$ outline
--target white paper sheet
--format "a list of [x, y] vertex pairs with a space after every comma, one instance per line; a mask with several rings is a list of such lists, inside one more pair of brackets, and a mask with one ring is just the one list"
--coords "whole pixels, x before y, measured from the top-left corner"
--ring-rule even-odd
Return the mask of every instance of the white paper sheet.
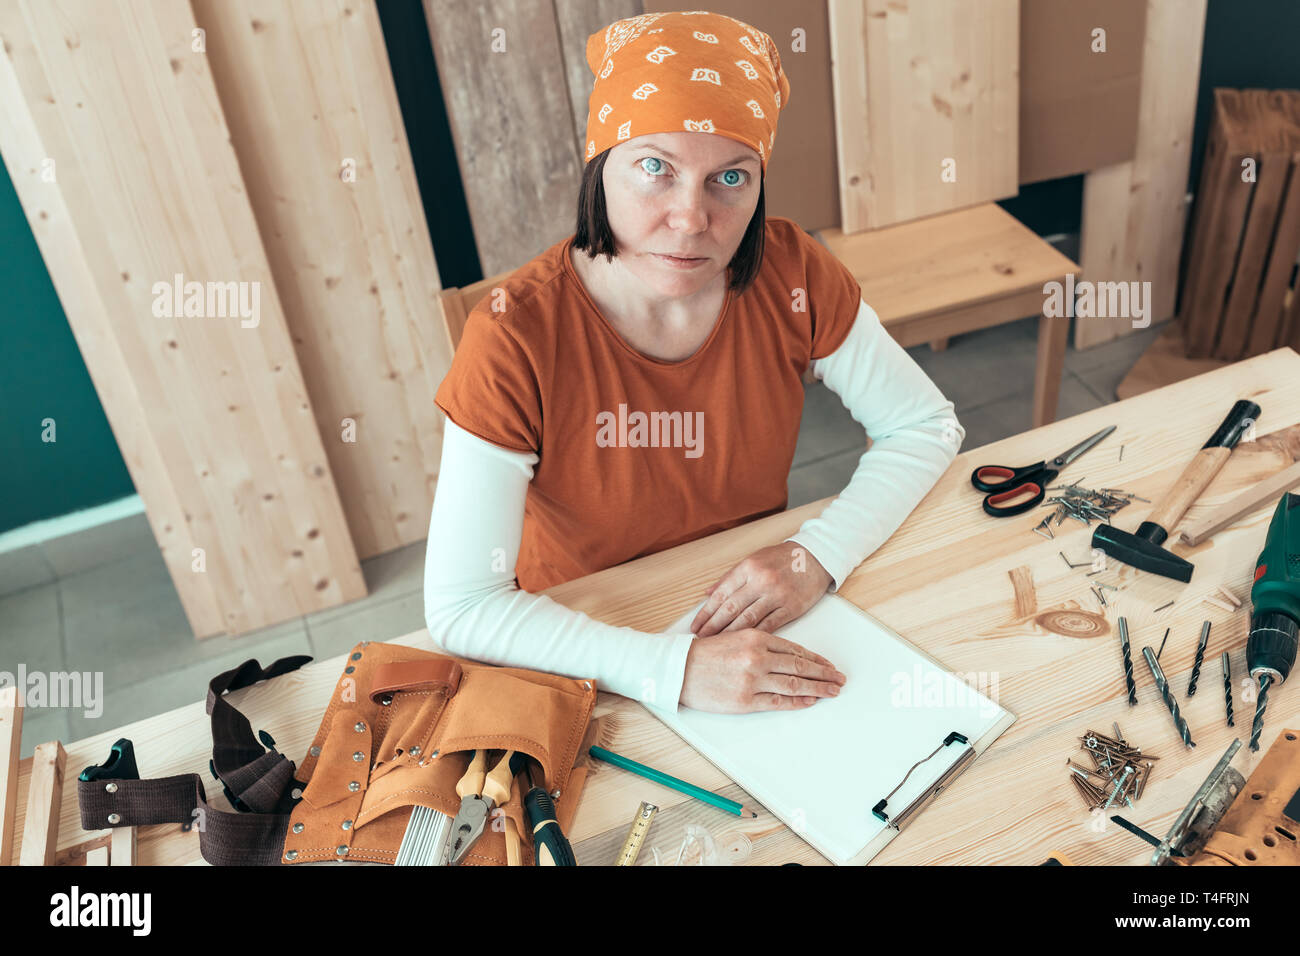
[[[828, 658], [848, 679], [840, 694], [798, 711], [724, 715], [679, 708], [676, 715], [654, 714], [827, 858], [838, 864], [866, 862], [896, 834], [870, 812], [875, 804], [897, 786], [911, 766], [934, 751], [952, 730], [963, 734], [978, 751], [983, 749], [1015, 719], [985, 694], [996, 694], [996, 681], [971, 674], [965, 683], [849, 601], [829, 593], [803, 616], [775, 633]], [[890, 798], [885, 812], [896, 813], [937, 780], [969, 748], [955, 742], [913, 771], [905, 786]], [[702, 601], [667, 631], [679, 634], [688, 630]]]

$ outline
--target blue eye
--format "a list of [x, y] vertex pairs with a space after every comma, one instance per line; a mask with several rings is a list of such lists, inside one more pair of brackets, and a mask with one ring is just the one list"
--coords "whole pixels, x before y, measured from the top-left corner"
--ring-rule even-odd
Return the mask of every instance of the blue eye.
[[[744, 181], [741, 177], [744, 172], [734, 169], [724, 171], [722, 176], [726, 185], [735, 187], [741, 185]], [[735, 177], [734, 181], [728, 177]]]
[[[643, 171], [651, 175], [656, 175], [662, 171], [663, 164], [661, 160], [655, 157], [644, 157], [641, 161]], [[654, 168], [652, 169], [645, 166], [646, 162], [655, 164]]]

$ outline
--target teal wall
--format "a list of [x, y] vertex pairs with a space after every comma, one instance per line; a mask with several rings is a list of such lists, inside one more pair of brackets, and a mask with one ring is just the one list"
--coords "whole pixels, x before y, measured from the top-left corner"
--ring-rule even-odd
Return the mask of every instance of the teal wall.
[[[38, 520], [114, 500], [135, 490], [6, 168], [0, 178], [0, 467], [0, 532]], [[43, 442], [41, 421], [54, 418], [56, 442]]]

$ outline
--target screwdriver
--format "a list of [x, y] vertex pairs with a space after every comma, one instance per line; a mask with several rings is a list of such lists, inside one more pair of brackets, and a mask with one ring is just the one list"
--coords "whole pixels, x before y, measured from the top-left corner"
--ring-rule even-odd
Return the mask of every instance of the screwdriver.
[[532, 830], [535, 854], [535, 866], [577, 866], [570, 843], [563, 834], [557, 821], [553, 802], [549, 793], [534, 783], [531, 772], [531, 766], [525, 763], [525, 771], [530, 787], [524, 799], [524, 807]]

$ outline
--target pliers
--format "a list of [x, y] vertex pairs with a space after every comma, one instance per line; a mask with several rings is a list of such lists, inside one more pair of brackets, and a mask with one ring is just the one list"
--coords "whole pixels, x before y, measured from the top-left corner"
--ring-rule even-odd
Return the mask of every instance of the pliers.
[[509, 800], [513, 778], [525, 765], [526, 755], [518, 751], [506, 751], [491, 772], [485, 775], [488, 750], [478, 749], [456, 787], [457, 795], [461, 797], [461, 805], [452, 823], [445, 851], [445, 865], [459, 865], [485, 830], [488, 817], [494, 809]]

